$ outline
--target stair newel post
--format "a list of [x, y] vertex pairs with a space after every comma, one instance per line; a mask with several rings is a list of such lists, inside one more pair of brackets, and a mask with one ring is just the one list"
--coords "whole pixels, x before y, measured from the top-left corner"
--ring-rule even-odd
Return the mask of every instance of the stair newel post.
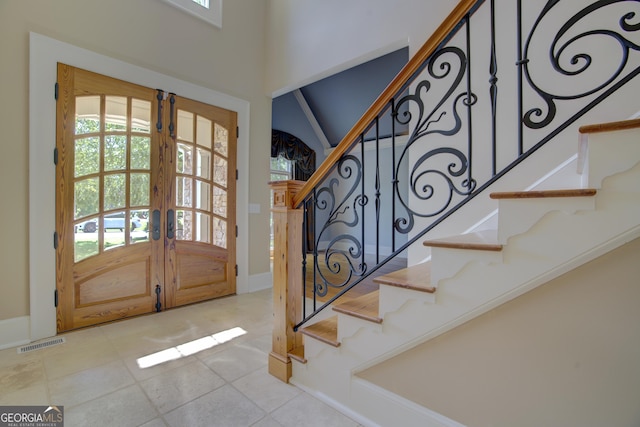
[[287, 383], [292, 374], [291, 360], [288, 355], [292, 350], [303, 346], [301, 333], [293, 331], [293, 326], [302, 319], [303, 300], [302, 265], [303, 208], [293, 209], [293, 199], [305, 182], [291, 180], [271, 182], [270, 186], [273, 192], [273, 206], [272, 210], [274, 235], [273, 274], [273, 308], [274, 324], [272, 344], [272, 350], [269, 356], [268, 373]]

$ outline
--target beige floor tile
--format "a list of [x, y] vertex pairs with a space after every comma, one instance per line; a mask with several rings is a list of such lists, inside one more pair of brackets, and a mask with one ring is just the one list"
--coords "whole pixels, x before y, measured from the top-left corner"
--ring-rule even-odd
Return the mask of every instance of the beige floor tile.
[[80, 341], [75, 344], [68, 341], [58, 346], [56, 350], [48, 351], [48, 348], [43, 352], [42, 356], [48, 380], [59, 378], [88, 369], [104, 365], [116, 361], [120, 358], [114, 347], [109, 341], [104, 340], [90, 340], [88, 343]]
[[285, 427], [297, 427], [301, 426], [312, 427], [323, 427], [327, 426], [336, 427], [355, 427], [358, 425], [356, 422], [309, 395], [304, 392], [270, 414], [274, 419]]
[[191, 363], [161, 374], [141, 382], [141, 386], [160, 413], [166, 413], [207, 393], [225, 385], [225, 381], [213, 372], [201, 362], [196, 360]]
[[0, 395], [0, 406], [13, 405], [45, 405], [54, 404], [49, 399], [46, 383], [44, 382], [27, 387], [18, 389], [10, 389], [2, 387]]
[[250, 426], [261, 419], [266, 415], [261, 409], [231, 386], [226, 385], [199, 398], [165, 415], [165, 419], [171, 427], [209, 427], [213, 426], [220, 427], [237, 427]]
[[[267, 373], [268, 354], [272, 344], [272, 293], [268, 290], [249, 294], [233, 296], [63, 334], [66, 343], [18, 355], [15, 348], [0, 351], [0, 405], [63, 405], [65, 409], [65, 426], [139, 426], [146, 427], [249, 426], [262, 427], [315, 426], [356, 426], [353, 421], [295, 387], [279, 381]], [[193, 342], [210, 342], [210, 336], [235, 327], [241, 327], [245, 333], [226, 342], [194, 349]], [[143, 369], [138, 364], [138, 358], [164, 350], [180, 357]]]
[[159, 415], [138, 385], [132, 385], [96, 399], [68, 409], [65, 406], [65, 427], [83, 427], [87, 426], [114, 427], [135, 427], [152, 420]]
[[233, 381], [247, 374], [267, 365], [267, 358], [266, 354], [250, 346], [241, 344], [237, 345], [234, 344], [226, 349], [207, 357], [198, 357], [215, 372], [227, 381]]
[[251, 426], [253, 427], [283, 427], [281, 424], [276, 421], [270, 416], [266, 416], [256, 423]]
[[150, 421], [140, 426], [141, 427], [167, 427], [166, 423], [160, 418], [156, 418], [156, 419]]
[[51, 400], [57, 404], [69, 407], [83, 403], [125, 387], [135, 383], [133, 378], [122, 361], [117, 361], [105, 365], [89, 369], [60, 378], [54, 380], [49, 382], [49, 388]]
[[254, 402], [261, 408], [267, 412], [271, 412], [300, 394], [301, 390], [292, 385], [284, 383], [268, 373], [265, 367], [242, 377], [231, 384]]
[[42, 360], [35, 358], [25, 358], [21, 361], [8, 366], [0, 367], [0, 390], [7, 391], [17, 391], [21, 389], [28, 388], [40, 384], [44, 384], [46, 381], [45, 369]]

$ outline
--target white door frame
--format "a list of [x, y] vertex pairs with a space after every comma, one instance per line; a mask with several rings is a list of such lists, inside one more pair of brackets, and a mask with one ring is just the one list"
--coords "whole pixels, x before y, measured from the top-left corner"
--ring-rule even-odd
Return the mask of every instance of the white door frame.
[[[30, 301], [30, 342], [56, 335], [56, 311], [54, 305], [54, 294], [56, 287], [55, 251], [53, 247], [53, 236], [55, 229], [55, 168], [53, 162], [56, 132], [56, 106], [54, 96], [57, 68], [59, 62], [137, 84], [179, 94], [184, 97], [238, 112], [238, 125], [242, 130], [237, 141], [237, 165], [242, 169], [237, 183], [237, 200], [236, 204], [237, 224], [240, 230], [248, 230], [248, 197], [249, 181], [246, 167], [249, 163], [249, 120], [250, 102], [240, 99], [90, 51], [31, 32], [30, 37], [29, 94], [29, 277]], [[249, 267], [246, 262], [238, 265], [237, 293], [249, 292], [248, 277]], [[240, 233], [236, 245], [236, 258], [248, 260], [248, 233]]]

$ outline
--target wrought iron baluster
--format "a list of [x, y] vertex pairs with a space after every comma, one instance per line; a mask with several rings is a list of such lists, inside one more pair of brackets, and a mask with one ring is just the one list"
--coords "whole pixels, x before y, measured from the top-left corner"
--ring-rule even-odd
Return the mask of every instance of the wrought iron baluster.
[[376, 263], [380, 263], [380, 224], [381, 206], [380, 169], [379, 158], [380, 154], [379, 139], [379, 119], [380, 118], [376, 117], [375, 122], [375, 129], [376, 135], [375, 146], [376, 144], [375, 153], [376, 164], [375, 167], [376, 171], [375, 178], [375, 206], [376, 216], [375, 214], [376, 222]]
[[498, 68], [496, 49], [496, 38], [495, 15], [495, 0], [491, 0], [490, 5], [490, 30], [491, 34], [490, 63], [489, 69], [490, 77], [489, 81], [490, 85], [489, 91], [491, 110], [491, 128], [492, 150], [492, 176], [495, 176], [497, 171], [497, 100], [498, 88], [497, 84], [498, 80], [497, 74]]
[[303, 224], [302, 229], [303, 231], [302, 242], [302, 307], [303, 319], [306, 315], [306, 287], [307, 285], [306, 280], [307, 258], [308, 247], [307, 247], [309, 232], [309, 227], [313, 225], [308, 223], [309, 201], [305, 200], [303, 204]]
[[517, 87], [518, 119], [518, 156], [522, 155], [524, 149], [523, 120], [524, 107], [523, 106], [523, 67], [524, 61], [523, 56], [522, 33], [522, 0], [517, 0], [517, 32], [516, 36], [517, 40], [517, 60], [516, 64], [517, 68]]
[[396, 209], [396, 202], [395, 189], [398, 184], [396, 173], [396, 122], [398, 113], [395, 106], [395, 97], [390, 100], [391, 110], [392, 145], [392, 150], [391, 155], [392, 159], [391, 166], [391, 218], [391, 249], [393, 253], [396, 248], [396, 231], [395, 227]]

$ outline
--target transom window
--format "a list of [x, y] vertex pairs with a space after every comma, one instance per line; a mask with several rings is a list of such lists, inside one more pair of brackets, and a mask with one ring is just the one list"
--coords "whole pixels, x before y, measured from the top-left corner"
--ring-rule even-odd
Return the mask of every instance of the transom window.
[[167, 2], [187, 13], [191, 14], [219, 28], [222, 28], [222, 0], [164, 0]]

